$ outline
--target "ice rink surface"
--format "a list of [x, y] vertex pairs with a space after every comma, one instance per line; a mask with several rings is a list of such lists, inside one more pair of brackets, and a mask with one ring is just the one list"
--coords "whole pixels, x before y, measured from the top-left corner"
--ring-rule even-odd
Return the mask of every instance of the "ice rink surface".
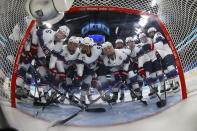
[[[107, 103], [102, 103], [102, 101], [99, 102], [91, 105], [89, 108], [101, 107], [106, 109], [106, 112], [102, 113], [88, 112], [81, 112], [79, 115], [67, 122], [67, 124], [71, 125], [84, 126], [102, 126], [118, 124], [130, 122], [152, 115], [165, 109], [175, 104], [181, 100], [181, 96], [180, 93], [175, 94], [172, 92], [168, 95], [167, 101], [167, 105], [161, 108], [158, 108], [156, 104], [159, 100], [160, 99], [156, 98], [150, 100], [147, 98], [146, 100], [148, 104], [147, 106], [142, 103], [139, 101], [131, 101], [119, 102], [116, 104], [112, 105], [112, 109]], [[64, 104], [59, 104], [46, 106], [44, 110], [41, 113], [41, 110], [42, 106], [35, 106], [31, 103], [22, 102], [18, 102], [17, 104], [17, 108], [25, 112], [30, 114], [35, 117], [37, 113], [38, 112], [39, 112], [37, 116], [39, 118], [51, 121], [55, 121], [67, 118], [68, 117], [80, 110], [81, 109], [77, 107], [72, 105]], [[126, 94], [127, 100], [131, 99], [128, 92]]]

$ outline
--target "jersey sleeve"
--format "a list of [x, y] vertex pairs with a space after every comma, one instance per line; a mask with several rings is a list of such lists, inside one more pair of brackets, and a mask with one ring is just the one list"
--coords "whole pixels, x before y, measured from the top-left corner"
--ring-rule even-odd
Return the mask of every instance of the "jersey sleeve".
[[32, 37], [32, 44], [36, 46], [37, 44], [38, 46], [38, 38], [37, 34], [37, 30], [36, 28], [33, 32]]
[[[124, 58], [125, 58], [123, 62], [124, 66], [123, 64], [123, 69], [124, 71], [128, 71], [130, 63], [130, 60], [128, 56], [129, 55], [123, 54]], [[124, 54], [124, 49], [123, 52]]]
[[64, 62], [59, 60], [57, 60], [56, 64], [58, 73], [64, 73], [65, 71], [64, 66]]
[[82, 63], [76, 63], [77, 71], [77, 75], [81, 77], [83, 76], [84, 66], [84, 64]]
[[55, 67], [56, 62], [57, 60], [57, 56], [56, 56], [52, 54], [50, 58], [49, 67], [49, 69], [54, 69]]
[[163, 48], [164, 42], [163, 44], [164, 40], [164, 37], [163, 39], [162, 35], [156, 34], [155, 41], [154, 42], [154, 46], [156, 50], [163, 50]]
[[130, 63], [129, 59], [128, 57], [128, 61], [126, 60], [124, 64], [123, 69], [124, 71], [128, 71]]
[[130, 55], [131, 54], [131, 50], [126, 48], [125, 49], [121, 49], [123, 52], [124, 53], [127, 55]]
[[138, 68], [139, 68], [143, 67], [143, 65], [145, 61], [145, 54], [143, 50], [141, 49], [136, 48], [136, 53], [137, 55], [136, 56], [138, 60]]

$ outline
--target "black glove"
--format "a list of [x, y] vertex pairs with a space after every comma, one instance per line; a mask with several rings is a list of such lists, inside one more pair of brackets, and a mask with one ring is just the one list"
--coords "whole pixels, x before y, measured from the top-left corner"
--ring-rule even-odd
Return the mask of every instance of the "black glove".
[[73, 81], [74, 87], [80, 87], [80, 84], [82, 80], [82, 77], [78, 76], [75, 76], [74, 79], [74, 83]]
[[115, 81], [120, 81], [120, 79], [121, 81], [120, 72], [114, 72]]
[[121, 75], [123, 83], [124, 81], [125, 83], [128, 75], [129, 74], [125, 71], [122, 71]]

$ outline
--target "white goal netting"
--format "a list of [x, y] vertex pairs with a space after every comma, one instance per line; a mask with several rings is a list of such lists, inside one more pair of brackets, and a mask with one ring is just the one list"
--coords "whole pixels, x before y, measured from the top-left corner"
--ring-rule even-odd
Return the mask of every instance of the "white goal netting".
[[[186, 73], [187, 77], [194, 76], [197, 72], [194, 68], [197, 66], [197, 48], [196, 44], [197, 40], [196, 38], [197, 32], [195, 28], [197, 28], [197, 1], [189, 0], [188, 1], [182, 0], [75, 0], [72, 7], [91, 6], [109, 6], [140, 10], [153, 13], [158, 15], [158, 16], [165, 26], [171, 37], [174, 43], [177, 48], [184, 72]], [[1, 17], [0, 24], [0, 99], [3, 100], [10, 101], [11, 87], [10, 89], [13, 68], [18, 49], [22, 39], [13, 42], [9, 37], [12, 31], [17, 23], [21, 22], [23, 18], [27, 16], [27, 12], [25, 12], [25, 4], [26, 0], [0, 0], [0, 19]], [[24, 30], [26, 30], [28, 26], [21, 23]], [[24, 33], [18, 34], [23, 39]], [[187, 88], [189, 92], [191, 87], [189, 85]], [[188, 72], [193, 69], [192, 73], [188, 73]], [[21, 32], [25, 32], [22, 29]]]

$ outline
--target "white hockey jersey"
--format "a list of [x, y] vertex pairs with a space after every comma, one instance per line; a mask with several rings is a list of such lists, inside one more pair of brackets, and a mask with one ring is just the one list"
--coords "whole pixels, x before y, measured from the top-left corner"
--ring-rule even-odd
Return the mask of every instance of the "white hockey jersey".
[[100, 55], [101, 55], [102, 51], [101, 47], [97, 46], [93, 46], [91, 49], [91, 56], [89, 57], [85, 54], [81, 53], [81, 49], [80, 51], [79, 58], [78, 56], [78, 61], [76, 67], [77, 65], [77, 73], [80, 77], [81, 76], [83, 75], [84, 65], [85, 65], [90, 69], [95, 69], [96, 66]]
[[74, 54], [70, 54], [70, 52], [68, 50], [67, 45], [64, 45], [64, 47], [63, 45], [61, 49], [58, 53], [56, 49], [60, 47], [55, 46], [53, 51], [52, 52], [51, 59], [50, 57], [49, 69], [51, 69], [55, 68], [56, 65], [57, 67], [58, 72], [65, 72], [65, 68], [66, 69], [73, 64], [75, 64], [80, 52], [79, 49], [80, 48], [77, 48]]
[[142, 48], [141, 47], [137, 47], [136, 45], [131, 49], [128, 47], [128, 50], [132, 50], [131, 51], [130, 55], [129, 55], [131, 60], [137, 62], [138, 64], [138, 68], [142, 68], [144, 64], [145, 63], [151, 61], [150, 57], [146, 54], [144, 52]]
[[167, 41], [163, 35], [159, 32], [158, 32], [154, 35], [153, 42], [154, 46], [156, 50], [157, 52], [158, 50], [158, 52], [162, 58], [163, 58], [168, 55], [171, 54], [172, 54], [171, 48], [169, 46]]
[[38, 58], [49, 56], [50, 56], [52, 50], [54, 46], [55, 32], [51, 29], [39, 29], [35, 31], [34, 32], [34, 33], [32, 37], [32, 44], [34, 45], [38, 45], [37, 50], [38, 48], [37, 56], [38, 54]]
[[143, 43], [144, 42], [141, 43], [142, 47], [143, 50], [145, 54], [147, 54], [150, 58], [152, 62], [156, 60], [157, 59], [156, 55], [156, 51], [153, 46], [152, 39], [147, 37], [147, 41]]
[[[128, 71], [130, 62], [129, 63], [129, 58], [127, 54], [125, 54], [129, 52], [125, 52], [124, 53], [125, 49], [116, 49], [114, 50], [115, 52], [115, 59], [113, 60], [108, 58], [108, 56], [105, 56], [103, 60], [103, 62], [106, 67], [110, 67], [110, 71], [113, 72], [120, 71], [118, 70]], [[129, 51], [128, 49], [127, 51]]]

